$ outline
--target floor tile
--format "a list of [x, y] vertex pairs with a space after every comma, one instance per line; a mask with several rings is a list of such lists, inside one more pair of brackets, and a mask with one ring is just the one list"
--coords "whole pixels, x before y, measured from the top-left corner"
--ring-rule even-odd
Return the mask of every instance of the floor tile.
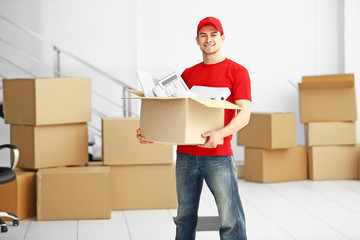
[[[13, 227], [12, 222], [5, 222], [7, 223], [8, 231], [5, 233], [0, 233], [0, 239], [10, 239], [13, 238], [13, 239], [17, 237], [17, 238], [25, 236], [28, 229], [30, 223], [30, 219], [26, 220], [24, 220], [20, 222], [18, 226], [14, 226]], [[5, 237], [6, 235], [6, 238]]]
[[[246, 215], [248, 239], [255, 240], [354, 240], [360, 240], [360, 180], [313, 181], [309, 180], [278, 183], [256, 183], [239, 180], [240, 195]], [[174, 239], [176, 228], [172, 218], [177, 216], [176, 209], [161, 209], [157, 210], [135, 210], [113, 211], [111, 219], [89, 220], [39, 221], [34, 218], [20, 221], [20, 226], [9, 226], [8, 233], [0, 233], [0, 240], [109, 240], [165, 240]], [[208, 187], [204, 184], [199, 211], [199, 216], [217, 216], [217, 208], [213, 197]], [[218, 231], [196, 232], [197, 240], [219, 240], [219, 235]]]
[[48, 236], [49, 239], [53, 239], [56, 240], [60, 237], [62, 237], [70, 240], [78, 238], [77, 237], [77, 221], [75, 220], [53, 221], [42, 221], [32, 220], [30, 223], [29, 228], [26, 235], [26, 240], [30, 240], [38, 238], [43, 238], [43, 236]]

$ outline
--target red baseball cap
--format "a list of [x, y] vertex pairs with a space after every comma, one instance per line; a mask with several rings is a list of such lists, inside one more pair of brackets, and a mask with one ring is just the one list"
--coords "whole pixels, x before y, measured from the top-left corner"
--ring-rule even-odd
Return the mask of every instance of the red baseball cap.
[[224, 35], [224, 33], [223, 28], [221, 23], [217, 18], [213, 17], [207, 17], [203, 19], [199, 22], [197, 29], [197, 31], [198, 33], [200, 29], [205, 25], [213, 25], [217, 30], [221, 32], [222, 35]]

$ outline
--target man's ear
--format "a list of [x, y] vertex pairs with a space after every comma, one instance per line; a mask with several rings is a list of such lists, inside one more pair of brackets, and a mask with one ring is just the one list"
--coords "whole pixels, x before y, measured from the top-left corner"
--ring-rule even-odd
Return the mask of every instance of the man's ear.
[[222, 41], [226, 40], [225, 39], [225, 35], [221, 35]]
[[196, 38], [197, 45], [201, 45], [199, 43], [199, 39], [197, 35]]

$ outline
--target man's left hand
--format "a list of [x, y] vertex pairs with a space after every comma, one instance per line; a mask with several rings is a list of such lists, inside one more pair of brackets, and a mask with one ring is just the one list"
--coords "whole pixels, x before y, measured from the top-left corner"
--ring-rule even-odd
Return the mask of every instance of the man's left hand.
[[207, 138], [207, 141], [203, 144], [197, 145], [198, 147], [211, 148], [216, 148], [218, 144], [222, 138], [222, 137], [219, 132], [215, 131], [212, 131], [205, 133], [201, 135], [202, 137]]

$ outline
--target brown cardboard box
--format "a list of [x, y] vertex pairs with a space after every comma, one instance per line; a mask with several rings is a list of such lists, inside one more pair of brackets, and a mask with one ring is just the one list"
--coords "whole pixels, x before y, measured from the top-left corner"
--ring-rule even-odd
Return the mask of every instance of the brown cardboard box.
[[297, 146], [292, 148], [282, 149], [262, 149], [245, 147], [244, 179], [248, 181], [261, 182], [278, 182], [300, 180], [307, 179], [307, 165], [306, 146]]
[[31, 171], [24, 171], [16, 168], [16, 180], [4, 185], [0, 185], [0, 211], [4, 211], [9, 212], [18, 216], [19, 220], [22, 220], [36, 216], [36, 191], [35, 193], [36, 185], [36, 173]]
[[5, 123], [24, 125], [39, 125], [62, 124], [70, 123], [87, 122], [91, 120], [90, 79], [86, 78], [36, 78], [34, 79], [5, 79], [3, 83], [4, 93], [4, 107]]
[[[141, 99], [141, 107], [140, 126], [142, 133], [146, 140], [161, 143], [179, 145], [191, 145], [202, 144], [206, 142], [205, 138], [201, 137], [201, 134], [209, 131], [218, 129], [224, 127], [224, 109], [240, 109], [240, 107], [227, 101], [221, 100], [213, 100], [194, 98], [166, 97], [136, 97], [135, 99]], [[144, 95], [139, 91], [129, 91], [139, 96]]]
[[346, 179], [359, 179], [359, 146], [357, 145], [355, 146], [323, 146], [309, 147], [309, 178], [313, 180], [323, 180]]
[[20, 151], [20, 158], [18, 163], [18, 167], [29, 169], [38, 169], [42, 168], [64, 166], [84, 164], [88, 162], [88, 139], [87, 135], [88, 131], [87, 127], [87, 123], [78, 123], [76, 124], [52, 125], [36, 126], [14, 125], [10, 125], [10, 133], [11, 143], [18, 147]]
[[272, 149], [287, 148], [296, 146], [296, 132], [295, 113], [252, 113], [249, 124], [242, 129], [237, 133], [237, 144], [249, 147], [262, 148]]
[[139, 118], [102, 118], [102, 148], [103, 152], [102, 154], [104, 165], [123, 165], [146, 164], [170, 164], [173, 162], [172, 145], [155, 144], [140, 144], [136, 137], [136, 130], [139, 126], [140, 123]]
[[307, 140], [307, 146], [341, 145], [356, 145], [356, 129], [355, 122], [313, 122], [307, 124], [307, 132], [306, 136]]
[[58, 168], [40, 169], [37, 173], [37, 220], [43, 220], [72, 219], [99, 219], [111, 217], [111, 180], [109, 167], [104, 166], [100, 167], [74, 167]]
[[354, 121], [357, 119], [356, 100], [354, 84], [354, 74], [340, 74], [338, 75], [327, 75], [303, 77], [302, 83], [299, 83], [300, 111], [301, 121], [305, 123], [312, 122], [343, 121]]
[[172, 209], [177, 208], [176, 186], [175, 179], [175, 164], [163, 164], [161, 165], [144, 165], [122, 166], [110, 166], [112, 182], [112, 210], [137, 209]]

